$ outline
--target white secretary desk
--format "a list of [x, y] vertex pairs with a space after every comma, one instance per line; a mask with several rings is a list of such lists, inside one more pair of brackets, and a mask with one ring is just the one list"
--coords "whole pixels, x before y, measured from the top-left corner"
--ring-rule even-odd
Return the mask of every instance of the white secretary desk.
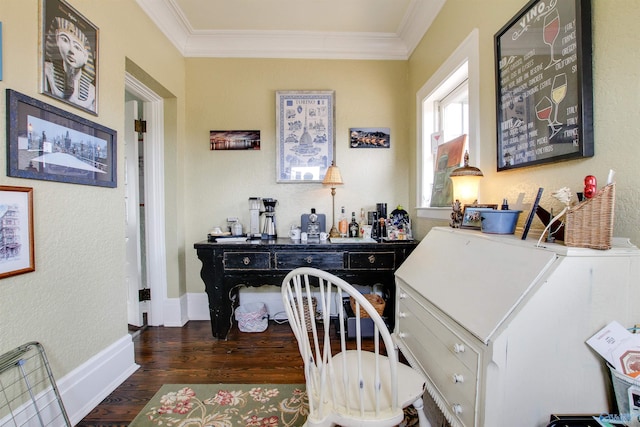
[[414, 367], [421, 369], [428, 377], [427, 390], [452, 426], [546, 426], [552, 413], [572, 414], [609, 412], [616, 404], [609, 399], [611, 391], [607, 371], [601, 358], [584, 342], [613, 319], [628, 327], [640, 321], [640, 250], [625, 239], [614, 239], [612, 249], [604, 251], [550, 244], [537, 247], [537, 240], [522, 240], [516, 235], [489, 235], [477, 231], [443, 228], [433, 228], [396, 272], [396, 318], [394, 336], [400, 350]]

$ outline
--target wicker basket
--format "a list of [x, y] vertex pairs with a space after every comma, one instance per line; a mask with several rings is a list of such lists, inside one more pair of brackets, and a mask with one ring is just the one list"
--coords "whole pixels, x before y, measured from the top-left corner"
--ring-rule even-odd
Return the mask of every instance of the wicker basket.
[[[305, 320], [305, 324], [308, 331], [312, 331], [312, 322], [315, 322], [316, 318], [317, 310], [317, 302], [315, 297], [311, 297], [312, 307], [311, 312], [308, 308], [308, 299], [304, 296], [302, 300], [303, 302]], [[294, 298], [295, 300], [297, 307], [297, 299]], [[312, 318], [311, 313], [314, 313]]]
[[[373, 306], [379, 315], [382, 317], [385, 306], [385, 301], [380, 295], [374, 294], [362, 294]], [[350, 302], [351, 308], [354, 314], [356, 313], [356, 302], [354, 298], [350, 296]], [[370, 317], [366, 311], [360, 306], [360, 318], [368, 318]]]
[[586, 200], [573, 207], [568, 210], [566, 215], [565, 238], [565, 245], [572, 247], [579, 247], [603, 250], [610, 249], [613, 231], [614, 215], [615, 193], [615, 184], [609, 184], [598, 191], [594, 197]]

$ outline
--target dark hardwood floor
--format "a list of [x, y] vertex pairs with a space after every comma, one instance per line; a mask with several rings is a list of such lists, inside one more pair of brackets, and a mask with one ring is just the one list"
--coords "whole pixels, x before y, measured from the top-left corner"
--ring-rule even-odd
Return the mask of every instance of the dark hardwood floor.
[[226, 341], [213, 339], [209, 321], [190, 321], [183, 328], [147, 327], [134, 337], [135, 361], [141, 367], [84, 418], [77, 426], [127, 426], [163, 384], [228, 383], [262, 384], [275, 383], [304, 384], [304, 375], [302, 363], [295, 339], [288, 324], [277, 324], [271, 321], [267, 330], [261, 333], [240, 333], [235, 325]]

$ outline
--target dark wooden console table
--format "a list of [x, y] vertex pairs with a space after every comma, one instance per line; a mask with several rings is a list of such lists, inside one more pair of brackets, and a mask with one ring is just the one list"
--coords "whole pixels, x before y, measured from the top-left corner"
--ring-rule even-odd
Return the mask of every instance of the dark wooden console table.
[[285, 275], [295, 268], [303, 266], [313, 267], [328, 271], [351, 283], [369, 286], [380, 283], [386, 286], [389, 297], [384, 314], [392, 324], [394, 320], [395, 294], [394, 272], [417, 245], [417, 241], [405, 241], [374, 243], [296, 243], [288, 239], [283, 239], [238, 243], [221, 243], [205, 241], [193, 244], [202, 263], [201, 275], [208, 296], [212, 333], [215, 338], [226, 339], [233, 321], [233, 305], [236, 300], [235, 296], [240, 285], [255, 287], [266, 285], [280, 285]]

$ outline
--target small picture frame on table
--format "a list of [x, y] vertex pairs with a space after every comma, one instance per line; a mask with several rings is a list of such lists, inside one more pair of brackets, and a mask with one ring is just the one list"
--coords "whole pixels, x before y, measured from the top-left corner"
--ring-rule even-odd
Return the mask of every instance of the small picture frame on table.
[[462, 223], [461, 228], [480, 230], [481, 228], [481, 212], [488, 210], [497, 210], [497, 204], [476, 204], [474, 205], [466, 205], [464, 206]]

